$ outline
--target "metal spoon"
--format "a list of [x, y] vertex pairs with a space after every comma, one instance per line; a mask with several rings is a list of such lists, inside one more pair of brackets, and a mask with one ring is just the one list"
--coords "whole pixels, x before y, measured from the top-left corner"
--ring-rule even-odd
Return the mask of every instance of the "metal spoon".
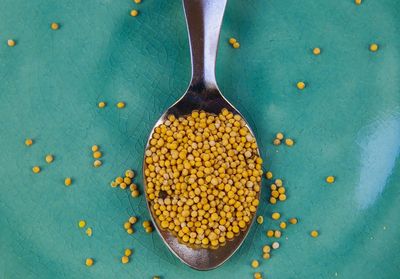
[[[183, 0], [183, 4], [187, 23], [190, 44], [192, 67], [192, 76], [190, 84], [185, 94], [177, 102], [167, 109], [154, 126], [147, 143], [146, 150], [147, 150], [154, 128], [163, 123], [168, 115], [173, 114], [177, 117], [189, 114], [194, 110], [203, 110], [210, 113], [218, 114], [224, 107], [235, 114], [240, 114], [223, 96], [217, 85], [215, 75], [215, 65], [220, 29], [227, 0]], [[178, 239], [167, 230], [162, 230], [156, 220], [154, 212], [152, 210], [151, 202], [147, 199], [147, 205], [154, 224], [158, 232], [170, 250], [183, 262], [194, 269], [203, 270], [208, 270], [218, 267], [231, 257], [244, 241], [254, 220], [255, 213], [250, 224], [245, 231], [242, 232], [224, 245], [216, 249], [192, 248], [178, 242]], [[145, 160], [143, 160], [143, 176], [146, 168]], [[145, 178], [145, 192], [147, 187]], [[250, 132], [254, 135], [247, 123]], [[259, 199], [260, 191], [257, 195]]]

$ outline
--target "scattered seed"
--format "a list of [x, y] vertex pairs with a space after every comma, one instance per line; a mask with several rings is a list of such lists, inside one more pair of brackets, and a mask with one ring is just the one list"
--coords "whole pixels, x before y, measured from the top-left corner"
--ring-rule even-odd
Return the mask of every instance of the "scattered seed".
[[286, 222], [281, 222], [280, 225], [281, 230], [282, 229], [286, 229], [287, 225]]
[[317, 54], [318, 56], [321, 52], [320, 48], [317, 47], [313, 49], [313, 54], [317, 56]]
[[101, 151], [95, 151], [93, 154], [93, 158], [97, 159], [102, 157], [102, 155]]
[[131, 10], [130, 14], [132, 17], [136, 17], [138, 14], [139, 13], [138, 10], [134, 9], [132, 10]]
[[369, 48], [371, 52], [375, 52], [378, 51], [379, 47], [376, 43], [372, 43]]
[[29, 147], [30, 146], [33, 144], [33, 140], [29, 138], [25, 140], [25, 145]]
[[137, 222], [137, 217], [133, 216], [129, 218], [129, 223], [134, 224]]
[[233, 48], [238, 49], [240, 47], [240, 43], [238, 42], [236, 42], [232, 44]]
[[330, 184], [335, 182], [335, 177], [333, 176], [329, 176], [327, 177], [326, 178], [326, 182]]
[[314, 238], [318, 237], [319, 236], [319, 232], [316, 230], [312, 230], [314, 231], [311, 231], [310, 235]]
[[300, 90], [303, 90], [305, 87], [306, 86], [304, 82], [303, 81], [299, 81], [297, 84], [297, 88]]
[[16, 44], [16, 42], [14, 40], [10, 39], [7, 41], [8, 46], [10, 47], [14, 47]]
[[251, 264], [252, 267], [255, 268], [259, 267], [259, 263], [258, 260], [253, 260]]
[[92, 235], [92, 231], [93, 233], [92, 228], [87, 228], [85, 232], [86, 232], [86, 233], [90, 238]]
[[123, 257], [122, 255], [121, 261], [123, 264], [127, 264], [129, 261], [129, 257], [124, 255]]
[[52, 30], [58, 30], [59, 28], [59, 24], [54, 22], [53, 23], [52, 22], [50, 26]]
[[48, 163], [52, 163], [54, 159], [53, 155], [49, 154], [47, 156], [46, 154], [45, 161]]
[[132, 255], [132, 250], [128, 248], [126, 250], [125, 248], [124, 255], [128, 257]]
[[264, 220], [263, 217], [264, 216], [258, 216], [257, 218], [257, 222], [258, 224], [262, 224]]
[[294, 141], [292, 139], [288, 138], [286, 139], [285, 140], [285, 144], [290, 147], [294, 145]]
[[94, 260], [91, 258], [87, 258], [85, 262], [86, 266], [90, 267], [91, 266], [94, 264]]
[[280, 246], [279, 242], [276, 241], [272, 243], [272, 248], [274, 249], [278, 249]]
[[297, 224], [298, 223], [298, 219], [296, 218], [290, 218], [289, 220], [290, 224]]
[[68, 178], [65, 178], [64, 182], [65, 186], [70, 186], [72, 182], [72, 179], [70, 177], [66, 177]]
[[33, 173], [37, 173], [35, 174], [40, 173], [41, 169], [39, 166], [34, 166], [32, 169]]
[[280, 213], [276, 212], [274, 212], [275, 213], [272, 213], [271, 217], [273, 218], [271, 219], [277, 220], [281, 217]]
[[100, 160], [96, 160], [93, 162], [93, 166], [96, 167], [96, 168], [101, 166], [102, 165], [102, 161]]
[[78, 223], [78, 227], [80, 228], [84, 228], [86, 226], [86, 222], [84, 220], [80, 220]]

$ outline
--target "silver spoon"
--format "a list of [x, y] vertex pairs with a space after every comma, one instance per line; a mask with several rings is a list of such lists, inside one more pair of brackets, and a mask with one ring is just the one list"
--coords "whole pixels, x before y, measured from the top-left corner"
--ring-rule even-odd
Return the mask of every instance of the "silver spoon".
[[[192, 75], [190, 84], [186, 92], [177, 102], [167, 109], [154, 126], [147, 143], [146, 150], [149, 146], [149, 141], [155, 128], [167, 119], [168, 115], [173, 114], [177, 117], [188, 115], [194, 110], [203, 110], [210, 113], [218, 114], [224, 107], [235, 114], [240, 114], [223, 96], [217, 85], [215, 75], [215, 66], [218, 44], [220, 29], [227, 0], [183, 0], [184, 9], [188, 30], [191, 54], [192, 68]], [[183, 262], [194, 269], [203, 270], [207, 270], [215, 268], [219, 266], [229, 259], [242, 244], [250, 229], [254, 221], [254, 214], [250, 224], [245, 231], [242, 232], [224, 245], [216, 249], [192, 248], [184, 244], [179, 243], [178, 239], [169, 231], [161, 229], [156, 221], [155, 215], [152, 209], [151, 203], [147, 198], [147, 204], [149, 212], [156, 229], [169, 249]], [[145, 160], [143, 160], [143, 176], [146, 168]], [[254, 135], [247, 122], [247, 126], [254, 137]], [[144, 178], [146, 191], [146, 180]], [[260, 191], [257, 198], [259, 199]]]

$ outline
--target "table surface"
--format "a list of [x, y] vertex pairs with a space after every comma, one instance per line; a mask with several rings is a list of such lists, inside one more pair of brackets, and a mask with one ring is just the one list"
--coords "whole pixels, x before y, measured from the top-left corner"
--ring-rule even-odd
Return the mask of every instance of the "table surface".
[[[138, 223], [136, 234], [128, 235], [121, 226], [130, 215], [137, 215], [141, 221], [149, 218], [144, 196], [133, 200], [127, 192], [109, 187], [110, 181], [130, 167], [139, 172], [136, 181], [142, 190], [141, 165], [145, 142], [152, 126], [161, 113], [185, 92], [190, 75], [190, 61], [186, 29], [181, 2], [145, 0], [139, 6], [130, 0], [45, 1], [3, 0], [0, 15], [0, 175], [1, 179], [0, 212], [0, 278], [150, 278], [156, 274], [164, 278], [252, 278], [253, 272], [260, 271], [268, 278], [396, 278], [400, 272], [400, 184], [399, 152], [400, 148], [400, 36], [400, 6], [397, 0], [366, 0], [358, 7], [352, 0], [328, 1], [303, 0], [269, 1], [229, 1], [222, 28], [216, 76], [223, 93], [248, 119], [255, 131], [265, 163], [264, 168], [285, 181], [288, 201], [273, 206], [267, 203], [268, 182], [263, 180], [262, 202], [258, 212], [265, 220], [262, 225], [255, 224], [240, 250], [226, 263], [216, 270], [201, 272], [190, 269], [172, 255], [156, 233], [146, 234]], [[273, 242], [264, 235], [267, 229], [279, 227], [270, 217], [272, 211], [281, 211], [282, 218], [297, 217], [300, 224], [287, 227], [279, 241], [281, 245], [268, 262], [262, 259], [261, 246]], [[274, 134], [280, 130], [296, 141], [292, 148], [272, 145]], [[90, 146], [98, 143], [104, 155], [102, 168], [93, 168]], [[76, 224], [82, 218], [94, 229], [90, 239]], [[130, 264], [121, 265], [120, 258], [127, 247], [134, 249]], [[234, 50], [227, 42], [229, 37], [236, 37], [242, 46]], [[47, 153], [55, 154], [55, 162], [46, 165], [44, 158]], [[96, 263], [90, 269], [83, 264], [87, 257], [93, 257]], [[327, 185], [324, 180], [327, 175], [336, 175], [336, 183]], [[300, 79], [306, 82], [306, 88], [300, 92], [295, 85]], [[63, 179], [68, 176], [73, 177], [73, 185], [65, 188]], [[372, 53], [368, 48], [373, 41], [379, 44], [379, 51]], [[253, 259], [260, 259], [260, 267], [256, 270], [249, 265]], [[60, 29], [54, 32], [49, 26], [52, 21], [60, 23]], [[312, 54], [312, 47], [321, 47], [322, 53], [318, 57]], [[126, 108], [119, 110], [114, 105], [119, 101], [126, 101]], [[24, 145], [24, 139], [34, 138], [34, 144], [29, 148]], [[128, 14], [133, 7], [140, 11], [136, 19]], [[42, 167], [41, 173], [33, 174], [31, 169], [35, 164]], [[15, 39], [17, 43], [13, 49], [7, 46], [7, 39]], [[315, 240], [308, 234], [315, 229], [321, 233]], [[107, 108], [97, 109], [98, 101], [107, 101]]]

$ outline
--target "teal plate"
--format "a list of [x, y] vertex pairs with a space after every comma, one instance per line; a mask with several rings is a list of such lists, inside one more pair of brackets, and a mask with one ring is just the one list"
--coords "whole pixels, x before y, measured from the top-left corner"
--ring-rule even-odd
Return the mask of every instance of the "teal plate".
[[[255, 224], [243, 246], [225, 265], [212, 271], [201, 272], [190, 269], [172, 255], [156, 233], [145, 234], [140, 224], [135, 225], [136, 233], [129, 236], [121, 226], [130, 215], [136, 214], [142, 221], [149, 218], [143, 196], [133, 200], [127, 192], [109, 187], [109, 182], [129, 167], [140, 171], [144, 145], [153, 123], [186, 89], [190, 72], [189, 49], [181, 2], [145, 0], [139, 6], [130, 0], [44, 1], [2, 0], [0, 15], [0, 173], [1, 180], [0, 209], [0, 278], [150, 278], [156, 274], [164, 278], [252, 278], [253, 272], [260, 271], [267, 278], [400, 278], [400, 174], [399, 161], [400, 137], [400, 3], [395, 0], [366, 0], [358, 7], [352, 0], [322, 1], [309, 0], [229, 1], [222, 29], [217, 71], [219, 86], [226, 96], [248, 119], [255, 131], [265, 162], [265, 168], [284, 179], [288, 200], [273, 206], [267, 203], [268, 182], [264, 181], [263, 201], [258, 213], [265, 217], [262, 225]], [[262, 259], [261, 246], [272, 242], [264, 235], [267, 229], [279, 227], [270, 217], [272, 211], [280, 211], [283, 219], [299, 217], [299, 225], [287, 227], [279, 241], [281, 246], [268, 261]], [[272, 145], [274, 134], [280, 130], [296, 141], [292, 148]], [[93, 169], [90, 147], [99, 143], [104, 154], [102, 167]], [[76, 224], [83, 218], [94, 231], [90, 239]], [[124, 250], [129, 247], [134, 251], [129, 265], [119, 263]], [[239, 40], [241, 47], [234, 50], [226, 41], [232, 36]], [[54, 164], [46, 164], [43, 157], [48, 153], [55, 154]], [[336, 183], [327, 185], [324, 181], [327, 175], [336, 175]], [[95, 265], [89, 268], [84, 265], [86, 257], [94, 257]], [[369, 52], [369, 43], [379, 43], [379, 52]], [[306, 82], [306, 88], [300, 92], [295, 85], [300, 79]], [[65, 187], [63, 183], [66, 176], [73, 177], [73, 186]], [[41, 174], [32, 174], [31, 169], [35, 164], [42, 167]], [[250, 264], [253, 259], [260, 259], [260, 268], [252, 269]], [[96, 103], [102, 99], [108, 103], [106, 108], [99, 110]], [[128, 106], [122, 110], [116, 109], [115, 104], [124, 100]], [[322, 53], [318, 57], [312, 54], [312, 47], [321, 47]], [[28, 136], [36, 142], [29, 148], [23, 144]], [[54, 20], [62, 27], [54, 32], [49, 26]], [[129, 10], [139, 8], [139, 17], [130, 17]], [[319, 238], [311, 238], [309, 232], [315, 229], [320, 232]], [[6, 42], [12, 37], [18, 44], [11, 49]], [[135, 181], [142, 187], [140, 173]]]

